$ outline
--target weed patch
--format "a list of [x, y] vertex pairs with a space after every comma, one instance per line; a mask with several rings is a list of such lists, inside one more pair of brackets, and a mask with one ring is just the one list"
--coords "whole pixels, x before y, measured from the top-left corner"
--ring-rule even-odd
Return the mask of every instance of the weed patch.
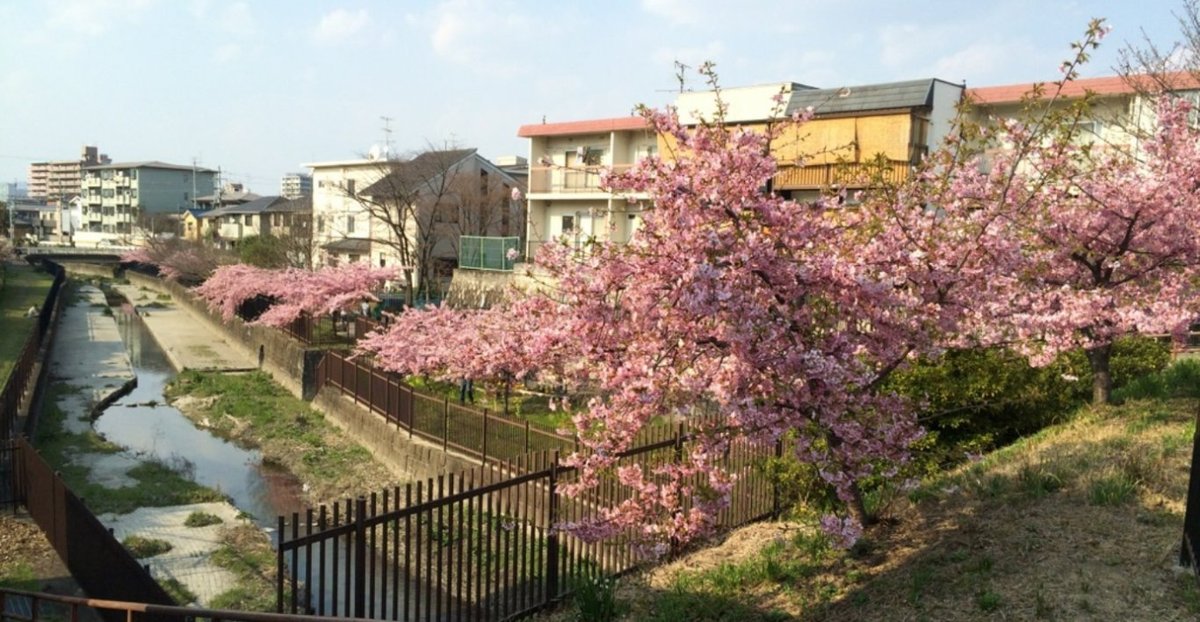
[[136, 535], [129, 535], [121, 542], [125, 547], [135, 558], [140, 559], [152, 557], [163, 554], [172, 550], [173, 546], [165, 540], [153, 538], [148, 538]]
[[223, 523], [223, 519], [215, 514], [199, 511], [193, 511], [186, 519], [184, 524], [188, 527], [195, 528], [203, 527]]

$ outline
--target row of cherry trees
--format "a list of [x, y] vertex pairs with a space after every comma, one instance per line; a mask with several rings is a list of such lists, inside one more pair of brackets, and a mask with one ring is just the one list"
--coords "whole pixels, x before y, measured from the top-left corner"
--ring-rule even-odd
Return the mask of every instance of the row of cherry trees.
[[[572, 415], [583, 450], [569, 459], [582, 473], [576, 488], [593, 486], [609, 471], [638, 494], [572, 529], [587, 538], [604, 538], [631, 527], [659, 546], [703, 533], [727, 499], [733, 477], [718, 466], [724, 449], [735, 435], [769, 443], [792, 434], [798, 459], [815, 466], [849, 508], [846, 516], [827, 516], [823, 524], [845, 542], [853, 541], [865, 518], [855, 484], [866, 476], [887, 475], [906, 460], [908, 446], [921, 435], [912, 404], [882, 389], [886, 377], [916, 357], [955, 347], [1009, 345], [1041, 365], [1068, 349], [1083, 348], [1093, 366], [1095, 401], [1109, 399], [1108, 360], [1114, 338], [1127, 334], [1181, 332], [1197, 314], [1200, 245], [1193, 228], [1200, 219], [1200, 144], [1186, 102], [1163, 100], [1152, 130], [1135, 151], [1079, 141], [1076, 128], [1088, 105], [1056, 103], [1055, 86], [1030, 95], [1026, 119], [962, 127], [905, 183], [852, 196], [853, 209], [787, 201], [767, 190], [776, 168], [768, 147], [787, 124], [756, 132], [726, 126], [720, 116], [695, 128], [682, 127], [673, 111], [644, 113], [656, 132], [674, 137], [674, 152], [603, 180], [610, 191], [645, 193], [653, 200], [637, 236], [627, 246], [595, 241], [582, 256], [567, 245], [546, 244], [536, 259], [549, 284], [536, 292], [513, 292], [505, 303], [485, 311], [408, 310], [390, 328], [359, 343], [383, 368], [450, 379], [536, 377], [596, 396]], [[641, 428], [663, 416], [684, 418], [699, 403], [718, 406], [722, 425], [705, 430], [681, 461], [648, 471], [616, 461]], [[1063, 70], [1068, 81], [1105, 32], [1098, 21]]]
[[[1055, 101], [1060, 83], [1030, 95], [1024, 120], [963, 125], [904, 182], [831, 201], [796, 203], [768, 191], [777, 168], [769, 147], [810, 111], [755, 132], [725, 125], [722, 114], [696, 128], [682, 127], [674, 111], [643, 111], [655, 131], [674, 139], [669, 157], [647, 159], [625, 173], [604, 175], [603, 184], [614, 193], [643, 193], [651, 199], [637, 236], [625, 246], [594, 240], [582, 254], [567, 244], [545, 244], [536, 259], [545, 287], [511, 292], [504, 302], [487, 310], [411, 309], [358, 345], [382, 369], [452, 380], [533, 378], [593, 398], [571, 413], [582, 450], [568, 459], [581, 475], [571, 487], [585, 490], [610, 473], [636, 492], [633, 498], [568, 528], [587, 538], [604, 538], [632, 528], [653, 551], [706, 532], [735, 481], [719, 464], [733, 437], [769, 444], [788, 436], [799, 460], [814, 466], [847, 508], [821, 522], [844, 543], [853, 542], [867, 519], [856, 484], [864, 478], [892, 475], [907, 460], [909, 446], [923, 434], [914, 415], [919, 406], [887, 390], [888, 376], [917, 358], [953, 348], [1005, 345], [1041, 365], [1069, 349], [1084, 348], [1093, 367], [1095, 401], [1109, 399], [1108, 361], [1114, 339], [1127, 334], [1181, 332], [1199, 312], [1195, 288], [1200, 281], [1200, 244], [1191, 227], [1200, 220], [1200, 136], [1189, 122], [1189, 104], [1165, 99], [1136, 150], [1081, 142], [1075, 128], [1087, 112], [1087, 100], [1068, 105]], [[367, 297], [388, 275], [364, 266], [316, 273], [220, 267], [198, 292], [229, 316], [247, 299], [262, 296], [276, 303], [258, 322], [282, 324], [301, 312], [324, 313]], [[642, 427], [665, 418], [685, 419], [700, 405], [720, 410], [722, 421], [703, 427], [680, 461], [647, 469], [618, 463]], [[1063, 70], [1067, 81], [1105, 33], [1096, 21]], [[717, 87], [710, 66], [701, 70]]]

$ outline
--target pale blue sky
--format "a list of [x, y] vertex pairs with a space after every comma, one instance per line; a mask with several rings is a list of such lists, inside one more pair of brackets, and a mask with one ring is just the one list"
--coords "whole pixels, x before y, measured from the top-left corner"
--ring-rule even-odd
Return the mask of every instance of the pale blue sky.
[[449, 141], [478, 149], [485, 157], [526, 153], [526, 143], [515, 135], [520, 124], [626, 115], [636, 103], [667, 104], [677, 86], [671, 61], [716, 60], [724, 87], [790, 80], [825, 87], [932, 77], [979, 86], [1052, 79], [1091, 17], [1107, 17], [1114, 30], [1083, 74], [1109, 76], [1123, 42], [1140, 40], [1142, 30], [1168, 47], [1178, 38], [1175, 0], [1109, 1], [1012, 0], [842, 1], [662, 0], [516, 2], [505, 0], [334, 2], [191, 0], [0, 1], [0, 181], [24, 180], [29, 161], [74, 158], [82, 144], [96, 144], [117, 161], [153, 159], [215, 167], [259, 193], [277, 193], [280, 175], [304, 162], [352, 158], [383, 141], [382, 116], [392, 117], [392, 144], [402, 152]]

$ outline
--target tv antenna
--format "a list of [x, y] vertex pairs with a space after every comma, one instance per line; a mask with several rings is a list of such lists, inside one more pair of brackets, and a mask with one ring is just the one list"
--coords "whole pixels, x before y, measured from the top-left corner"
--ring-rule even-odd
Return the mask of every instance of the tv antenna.
[[380, 118], [383, 122], [384, 125], [383, 130], [385, 137], [384, 144], [385, 154], [390, 155], [392, 148], [391, 139], [392, 131], [390, 124], [393, 118], [388, 116], [380, 116]]

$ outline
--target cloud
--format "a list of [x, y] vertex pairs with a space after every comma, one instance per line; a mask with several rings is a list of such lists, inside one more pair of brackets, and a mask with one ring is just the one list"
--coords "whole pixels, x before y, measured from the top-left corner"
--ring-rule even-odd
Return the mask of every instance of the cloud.
[[366, 9], [361, 9], [353, 11], [338, 8], [324, 15], [315, 29], [313, 33], [314, 40], [324, 43], [334, 43], [346, 40], [361, 32], [370, 20]]
[[154, 4], [154, 0], [57, 0], [46, 4], [48, 11], [47, 26], [52, 29], [63, 30], [76, 34], [93, 37], [104, 34], [117, 23], [125, 21], [136, 21], [144, 11]]
[[519, 64], [521, 42], [530, 40], [534, 35], [533, 21], [518, 11], [517, 6], [507, 2], [501, 3], [478, 0], [449, 0], [442, 3], [424, 20], [429, 28], [430, 44], [437, 55], [453, 62], [478, 66], [487, 70], [511, 75]]

